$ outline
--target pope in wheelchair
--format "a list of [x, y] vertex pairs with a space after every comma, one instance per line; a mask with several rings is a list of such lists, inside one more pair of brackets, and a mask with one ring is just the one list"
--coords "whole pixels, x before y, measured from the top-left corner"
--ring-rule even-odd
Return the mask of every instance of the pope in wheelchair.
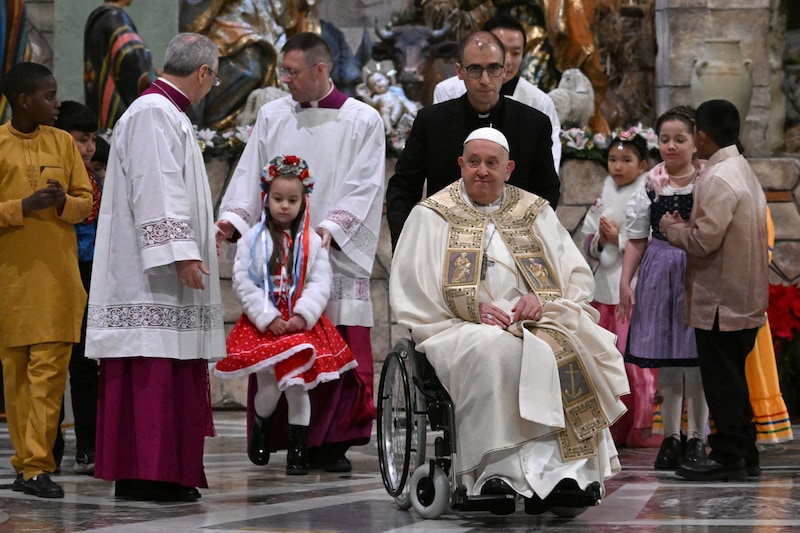
[[[630, 392], [621, 355], [615, 347], [615, 336], [597, 325], [598, 314], [590, 305], [594, 289], [593, 272], [545, 199], [506, 184], [515, 166], [509, 158], [507, 139], [497, 129], [481, 128], [468, 135], [460, 161], [461, 179], [415, 206], [405, 224], [395, 250], [390, 279], [391, 306], [400, 324], [409, 328], [417, 351], [424, 353], [453, 403], [456, 441], [452, 464], [457, 496], [450, 501], [469, 511], [468, 501], [500, 497], [505, 504], [491, 510], [501, 515], [514, 511], [513, 501], [522, 496], [527, 514], [538, 514], [550, 510], [562, 516], [573, 516], [601, 500], [604, 481], [622, 469], [608, 428], [626, 411], [619, 397]], [[411, 477], [419, 485], [409, 488], [417, 500], [424, 491], [418, 477]]]

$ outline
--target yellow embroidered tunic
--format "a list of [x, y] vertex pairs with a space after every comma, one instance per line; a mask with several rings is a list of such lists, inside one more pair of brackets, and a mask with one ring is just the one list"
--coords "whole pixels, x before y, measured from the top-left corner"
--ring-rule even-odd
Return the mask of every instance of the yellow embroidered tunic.
[[[92, 203], [92, 189], [85, 167], [73, 139], [67, 132], [43, 125], [28, 135], [16, 131], [9, 121], [0, 128], [0, 258], [0, 345], [7, 347], [22, 346], [48, 342], [78, 342], [86, 298], [78, 270], [77, 245], [74, 225], [88, 217]], [[52, 207], [22, 217], [22, 200], [36, 190], [46, 187], [48, 179], [58, 179], [68, 195], [61, 215]]]

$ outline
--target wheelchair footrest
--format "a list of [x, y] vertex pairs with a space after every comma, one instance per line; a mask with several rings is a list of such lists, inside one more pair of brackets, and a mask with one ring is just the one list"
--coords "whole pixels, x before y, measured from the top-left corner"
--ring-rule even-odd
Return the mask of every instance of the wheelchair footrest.
[[467, 495], [465, 487], [462, 484], [456, 492], [455, 500], [451, 506], [454, 510], [470, 512], [490, 512], [497, 515], [505, 515], [514, 513], [516, 506], [515, 497], [507, 494], [489, 495]]

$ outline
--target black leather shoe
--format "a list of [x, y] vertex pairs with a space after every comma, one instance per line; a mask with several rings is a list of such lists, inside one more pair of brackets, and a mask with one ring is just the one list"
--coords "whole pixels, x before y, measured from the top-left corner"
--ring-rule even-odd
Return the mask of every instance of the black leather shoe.
[[678, 476], [691, 481], [743, 481], [747, 479], [747, 474], [744, 459], [740, 459], [736, 461], [726, 464], [719, 463], [712, 459], [708, 458], [704, 461], [696, 464], [691, 464], [687, 463], [680, 466], [676, 473]]
[[747, 473], [748, 478], [759, 478], [762, 474], [760, 466], [759, 452], [755, 447], [752, 450], [746, 453], [745, 458], [745, 465]]
[[131, 491], [134, 486], [138, 480], [124, 479], [114, 481], [114, 493], [115, 497], [119, 498], [126, 499], [130, 497]]
[[748, 479], [749, 478], [757, 478], [761, 477], [762, 473], [758, 456], [756, 454], [755, 458], [749, 457], [745, 457], [745, 466]]
[[253, 424], [251, 428], [250, 438], [248, 444], [248, 458], [252, 463], [260, 466], [268, 464], [270, 456], [269, 446], [272, 417], [263, 418], [254, 413]]
[[15, 492], [24, 492], [24, 485], [25, 481], [22, 472], [17, 474], [11, 486], [11, 490]]
[[322, 446], [323, 453], [324, 467], [325, 471], [333, 473], [346, 473], [352, 471], [352, 464], [345, 454], [349, 448], [349, 444], [345, 443], [336, 443], [332, 444], [326, 444]]
[[333, 473], [344, 473], [352, 471], [352, 464], [348, 458], [342, 453], [341, 455], [337, 456], [333, 456], [328, 458], [325, 465], [325, 471]]
[[63, 498], [64, 494], [63, 490], [57, 483], [53, 482], [47, 474], [39, 474], [24, 482], [23, 487], [23, 493], [28, 494], [43, 498]]
[[503, 480], [499, 478], [490, 478], [482, 485], [480, 492], [481, 495], [507, 495], [516, 496], [516, 491]]
[[532, 515], [537, 515], [542, 514], [546, 512], [550, 509], [550, 506], [542, 500], [539, 496], [534, 493], [533, 497], [529, 498], [525, 497], [524, 500], [524, 513]]
[[653, 467], [657, 470], [676, 470], [680, 465], [680, 460], [682, 456], [681, 442], [678, 438], [672, 436], [664, 438]]
[[698, 464], [704, 462], [706, 458], [706, 450], [704, 442], [701, 438], [692, 438], [687, 441], [686, 447], [683, 458], [682, 464]]
[[127, 499], [138, 501], [167, 502], [191, 502], [200, 498], [201, 494], [196, 488], [183, 486], [177, 483], [145, 480], [133, 480]]

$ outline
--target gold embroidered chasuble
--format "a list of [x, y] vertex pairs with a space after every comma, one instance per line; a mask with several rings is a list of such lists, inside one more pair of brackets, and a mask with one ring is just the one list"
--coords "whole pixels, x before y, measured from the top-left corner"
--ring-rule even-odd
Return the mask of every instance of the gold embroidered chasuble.
[[[491, 222], [513, 257], [516, 268], [528, 289], [535, 293], [545, 307], [562, 307], [565, 302], [557, 303], [563, 296], [559, 278], [539, 239], [532, 230], [534, 220], [548, 203], [539, 197], [522, 199], [525, 193], [514, 187], [506, 187], [504, 200], [498, 210], [489, 213], [477, 210], [465, 201], [460, 180], [436, 195], [423, 201], [422, 205], [437, 212], [448, 224], [441, 284], [443, 298], [451, 312], [463, 320], [479, 323], [478, 298], [481, 283], [490, 264], [484, 257], [491, 236], [486, 225]], [[543, 397], [543, 391], [532, 391], [523, 376], [520, 383], [520, 411], [523, 418], [550, 423], [562, 428], [555, 434], [563, 460], [572, 460], [594, 456], [598, 453], [595, 435], [609, 426], [625, 411], [618, 399], [620, 387], [610, 387], [602, 378], [598, 380], [591, 376], [598, 376], [597, 363], [583, 345], [581, 335], [568, 329], [589, 326], [600, 330], [592, 320], [571, 320], [569, 326], [563, 327], [563, 308], [558, 323], [549, 318], [553, 313], [546, 313], [542, 320], [513, 324], [508, 330], [541, 350], [541, 342], [551, 349], [555, 361], [558, 385], [550, 391], [554, 397], [560, 393], [563, 416], [547, 417], [535, 412], [542, 407], [525, 401]], [[523, 361], [522, 368], [534, 372], [546, 371], [540, 354], [535, 360]], [[606, 339], [618, 359], [617, 375], [622, 367], [621, 358], [614, 348], [612, 336]], [[530, 339], [535, 336], [539, 343]], [[552, 397], [547, 402], [553, 405]]]

